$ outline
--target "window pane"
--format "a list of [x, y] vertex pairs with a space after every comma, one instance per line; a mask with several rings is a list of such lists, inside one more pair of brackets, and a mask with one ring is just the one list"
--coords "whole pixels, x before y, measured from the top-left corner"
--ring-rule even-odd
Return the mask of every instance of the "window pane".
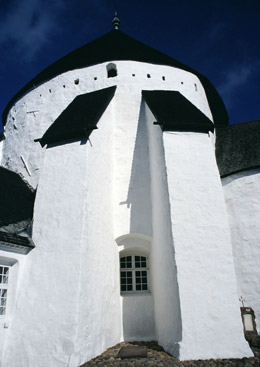
[[121, 285], [121, 291], [126, 291], [126, 285]]
[[141, 276], [141, 272], [140, 271], [136, 271], [136, 277], [140, 277]]
[[142, 261], [141, 263], [141, 267], [144, 268], [146, 267], [146, 261]]
[[1, 298], [0, 301], [0, 306], [6, 306], [6, 298]]
[[148, 288], [147, 289], [147, 284], [143, 284], [143, 290], [147, 290]]
[[141, 278], [136, 278], [136, 282], [137, 284], [141, 283]]
[[7, 295], [7, 289], [0, 289], [0, 295], [1, 297], [5, 297], [6, 299]]
[[121, 278], [125, 278], [126, 277], [126, 273], [127, 272], [123, 271], [121, 273]]
[[140, 260], [140, 256], [135, 256], [135, 266], [136, 268], [140, 268], [141, 264]]
[[146, 271], [142, 271], [142, 277], [145, 277], [147, 273]]
[[121, 278], [121, 284], [126, 284], [126, 279], [125, 278]]
[[4, 272], [2, 272], [6, 275], [8, 275], [9, 271], [9, 268], [8, 267], [4, 267]]
[[127, 287], [127, 291], [132, 291], [132, 285], [128, 285]]
[[120, 259], [120, 265], [121, 269], [126, 267], [126, 261], [125, 257], [124, 257]]
[[2, 284], [7, 284], [8, 282], [8, 276], [2, 276]]
[[136, 285], [136, 290], [139, 291], [141, 290], [141, 285]]

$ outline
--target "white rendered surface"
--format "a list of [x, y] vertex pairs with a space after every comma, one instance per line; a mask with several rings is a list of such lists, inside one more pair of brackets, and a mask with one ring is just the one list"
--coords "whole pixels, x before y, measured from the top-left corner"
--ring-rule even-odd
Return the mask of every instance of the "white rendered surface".
[[259, 263], [260, 255], [260, 230], [259, 226], [260, 218], [260, 207], [259, 203], [260, 189], [260, 174], [259, 170], [249, 170], [226, 177], [222, 179], [223, 188], [227, 209], [231, 233], [235, 267], [237, 279], [238, 294], [245, 299], [245, 306], [252, 307], [255, 313], [257, 330], [260, 334], [260, 281], [260, 267]]
[[152, 279], [153, 268], [151, 264], [151, 238], [137, 234], [131, 234], [129, 235], [123, 236], [117, 239], [119, 256], [138, 255], [147, 257], [148, 263], [148, 291], [144, 292], [122, 293], [121, 296], [122, 330], [122, 340], [128, 341], [145, 340], [157, 340], [155, 325], [154, 314], [154, 297]]
[[[159, 126], [154, 126], [152, 114], [141, 105], [141, 90], [178, 90], [211, 119], [211, 115], [203, 89], [197, 77], [187, 72], [169, 67], [126, 61], [115, 61], [119, 76], [107, 79], [106, 63], [65, 73], [41, 85], [24, 96], [11, 109], [6, 126], [2, 165], [23, 175], [34, 188], [38, 185], [34, 216], [33, 239], [37, 247], [26, 256], [26, 272], [18, 276], [17, 303], [12, 316], [11, 326], [4, 341], [3, 365], [10, 367], [46, 366], [57, 367], [75, 367], [94, 357], [121, 340], [156, 338], [169, 352], [184, 359], [196, 357], [203, 358], [219, 356], [209, 342], [214, 340], [213, 347], [224, 351], [222, 356], [243, 356], [251, 354], [241, 339], [242, 327], [238, 319], [239, 309], [235, 299], [233, 264], [220, 183], [217, 172], [212, 145], [206, 134], [162, 134]], [[77, 95], [105, 88], [117, 84], [116, 94], [91, 135], [90, 140], [43, 148], [33, 140], [39, 138]], [[151, 285], [150, 294], [125, 297], [120, 297], [119, 272], [119, 246], [145, 249], [149, 252]], [[222, 255], [210, 270], [208, 280], [200, 275], [197, 263], [206, 271], [209, 266], [204, 260], [219, 255], [223, 249]], [[229, 317], [234, 331], [234, 344], [230, 345], [226, 331], [220, 332]], [[215, 274], [220, 271], [226, 288], [219, 296], [220, 286]], [[191, 222], [193, 216], [207, 226], [202, 229]], [[198, 249], [196, 258], [188, 245], [194, 240], [193, 247]], [[198, 313], [194, 321], [190, 307]], [[199, 335], [199, 349], [193, 343]], [[131, 247], [127, 241], [129, 234], [132, 242]], [[201, 323], [201, 313], [207, 317]], [[195, 289], [195, 295], [191, 294], [190, 289]], [[144, 239], [152, 244], [143, 244]], [[186, 203], [192, 204], [192, 211]], [[219, 311], [220, 303], [224, 311]]]
[[0, 250], [0, 265], [5, 265], [10, 266], [9, 271], [9, 275], [7, 293], [7, 305], [6, 312], [5, 316], [0, 316], [0, 361], [1, 363], [2, 353], [4, 349], [5, 349], [9, 334], [13, 316], [14, 316], [15, 309], [17, 298], [17, 293], [20, 286], [22, 286], [21, 281], [19, 282], [22, 278], [25, 264], [26, 260], [26, 256], [11, 252], [8, 252]]
[[240, 358], [253, 355], [244, 337], [237, 292], [231, 243], [224, 199], [218, 171], [215, 160], [214, 151], [208, 134], [196, 133], [165, 132], [163, 136], [169, 192], [173, 238], [175, 251], [180, 300], [182, 327], [182, 340], [180, 344], [180, 359], [231, 358]]
[[181, 339], [181, 317], [177, 279], [173, 239], [172, 237], [168, 187], [167, 182], [164, 151], [161, 128], [157, 125], [153, 125], [154, 117], [148, 107], [143, 103], [141, 110], [141, 115], [147, 125], [149, 141], [149, 150], [151, 181], [152, 214], [153, 238], [151, 250], [151, 264], [152, 270], [151, 274], [152, 280], [152, 289], [154, 296], [155, 321], [156, 325], [157, 337], [159, 344], [163, 346], [165, 350], [177, 357], [179, 357], [178, 343]]
[[[3, 160], [2, 164], [11, 170], [22, 174], [32, 187], [36, 187], [38, 181], [43, 159], [44, 152], [39, 143], [35, 143], [34, 139], [40, 138], [48, 128], [77, 95], [90, 92], [111, 86], [116, 84], [120, 89], [123, 88], [130, 98], [131, 94], [136, 94], [135, 103], [141, 99], [141, 89], [155, 89], [178, 90], [211, 119], [211, 113], [208, 106], [204, 90], [198, 78], [193, 74], [172, 67], [128, 61], [115, 61], [118, 72], [118, 76], [113, 78], [107, 78], [106, 63], [67, 72], [56, 77], [38, 86], [34, 89], [30, 91], [15, 103], [9, 112], [5, 129], [6, 140], [4, 141]], [[30, 177], [21, 158], [22, 155], [31, 173]], [[79, 84], [73, 83], [79, 78]], [[194, 84], [198, 84], [196, 92]], [[147, 78], [148, 72], [152, 78]], [[162, 80], [162, 76], [165, 76], [165, 81]], [[139, 113], [133, 111], [133, 115]], [[131, 135], [133, 131], [128, 131]]]

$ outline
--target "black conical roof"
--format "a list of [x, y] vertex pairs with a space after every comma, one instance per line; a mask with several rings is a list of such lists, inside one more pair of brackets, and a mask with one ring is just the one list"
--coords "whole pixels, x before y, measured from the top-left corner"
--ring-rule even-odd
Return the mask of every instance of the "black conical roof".
[[161, 52], [150, 47], [118, 30], [112, 30], [112, 31], [97, 39], [73, 51], [52, 64], [42, 71], [20, 90], [11, 100], [6, 107], [3, 113], [3, 124], [5, 124], [6, 118], [9, 110], [15, 101], [32, 88], [67, 71], [85, 67], [109, 61], [126, 60], [136, 61], [154, 64], [171, 66], [188, 71], [198, 76], [202, 83], [206, 92], [209, 103], [215, 124], [225, 125], [228, 124], [228, 116], [223, 101], [214, 87], [207, 78], [185, 65]]

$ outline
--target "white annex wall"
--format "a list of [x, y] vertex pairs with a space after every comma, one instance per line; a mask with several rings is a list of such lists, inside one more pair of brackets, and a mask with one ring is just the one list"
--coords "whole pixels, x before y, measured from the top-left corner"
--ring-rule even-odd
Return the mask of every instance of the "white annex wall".
[[6, 313], [5, 317], [0, 316], [0, 361], [1, 363], [2, 353], [4, 349], [5, 349], [9, 334], [12, 321], [14, 315], [17, 298], [17, 294], [19, 287], [19, 281], [18, 274], [22, 275], [23, 273], [26, 262], [26, 256], [14, 252], [10, 252], [6, 253], [6, 251], [0, 250], [0, 265], [5, 265], [10, 266], [9, 271], [9, 275], [7, 293], [7, 304]]
[[180, 359], [221, 358], [240, 358], [253, 355], [244, 337], [237, 292], [232, 250], [227, 216], [222, 188], [215, 159], [214, 150], [208, 134], [198, 133], [164, 132], [163, 136], [171, 213], [172, 229], [176, 260], [180, 300], [182, 327], [182, 340], [180, 344]]
[[237, 279], [238, 295], [245, 299], [245, 306], [252, 307], [255, 313], [257, 330], [260, 333], [260, 277], [260, 268], [259, 264], [260, 254], [260, 230], [259, 226], [260, 220], [260, 207], [259, 203], [260, 191], [260, 174], [259, 170], [250, 170], [231, 175], [222, 179], [223, 188], [228, 214], [230, 226], [233, 249], [235, 267]]

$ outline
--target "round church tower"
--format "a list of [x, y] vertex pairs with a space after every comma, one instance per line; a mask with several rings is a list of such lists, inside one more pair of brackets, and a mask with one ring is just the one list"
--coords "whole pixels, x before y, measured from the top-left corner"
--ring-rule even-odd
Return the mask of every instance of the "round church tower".
[[[114, 21], [114, 30], [74, 51], [47, 67], [14, 96], [4, 111], [5, 137], [2, 161], [4, 167], [21, 175], [36, 191], [32, 239], [36, 247], [26, 257], [22, 271], [18, 275], [22, 284], [17, 289], [17, 307], [12, 314], [12, 323], [4, 346], [3, 364], [14, 366], [43, 365], [40, 351], [44, 345], [44, 365], [59, 366], [78, 366], [122, 340], [156, 340], [171, 354], [181, 359], [218, 358], [252, 356], [244, 338], [237, 296], [231, 245], [223, 195], [210, 134], [216, 126], [228, 124], [226, 109], [216, 90], [204, 76], [166, 55], [130, 37], [118, 30], [118, 21]], [[22, 348], [21, 330], [27, 349]]]

